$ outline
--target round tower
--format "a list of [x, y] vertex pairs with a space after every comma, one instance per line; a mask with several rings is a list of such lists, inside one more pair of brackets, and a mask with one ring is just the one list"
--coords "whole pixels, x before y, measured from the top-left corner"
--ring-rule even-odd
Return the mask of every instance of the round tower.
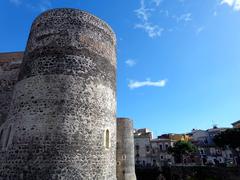
[[116, 180], [116, 81], [116, 57], [115, 50], [116, 38], [110, 27], [100, 19], [88, 13], [75, 9], [54, 9], [43, 13], [33, 22], [17, 84], [15, 85], [15, 89], [8, 119], [8, 126], [4, 135], [4, 141], [2, 149], [4, 153], [4, 159], [0, 171], [0, 176], [5, 180], [11, 179], [36, 180], [81, 180]]
[[118, 118], [117, 121], [117, 179], [120, 180], [136, 180], [135, 171], [134, 151], [134, 145], [133, 128], [133, 124], [131, 120], [126, 118]]

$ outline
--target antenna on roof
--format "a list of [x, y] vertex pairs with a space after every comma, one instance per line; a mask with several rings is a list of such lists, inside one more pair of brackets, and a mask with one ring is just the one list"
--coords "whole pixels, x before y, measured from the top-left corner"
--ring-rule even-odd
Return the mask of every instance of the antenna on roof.
[[212, 121], [212, 125], [213, 129], [217, 129], [217, 125], [218, 126], [214, 121], [213, 119]]

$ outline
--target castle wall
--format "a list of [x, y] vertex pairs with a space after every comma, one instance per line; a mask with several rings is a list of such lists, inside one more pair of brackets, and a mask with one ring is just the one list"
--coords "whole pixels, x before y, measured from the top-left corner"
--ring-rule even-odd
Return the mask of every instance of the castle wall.
[[80, 10], [72, 9], [54, 9], [46, 12], [37, 17], [32, 26], [30, 35], [17, 83], [14, 90], [13, 99], [8, 118], [4, 125], [6, 129], [3, 134], [4, 142], [1, 142], [0, 173], [0, 180], [11, 180], [20, 179], [34, 180], [53, 179], [76, 180], [116, 180], [116, 122], [115, 118], [116, 108], [116, 69], [115, 36], [110, 28], [98, 18]]
[[132, 121], [126, 118], [118, 118], [117, 121], [117, 179], [120, 180], [136, 180], [135, 171], [134, 151], [134, 143], [133, 130], [133, 126]]
[[10, 105], [12, 97], [12, 95], [15, 83], [17, 82], [17, 79], [20, 67], [21, 61], [22, 63], [23, 53], [21, 52], [17, 52], [13, 53], [0, 53], [0, 127], [5, 121], [6, 120]]

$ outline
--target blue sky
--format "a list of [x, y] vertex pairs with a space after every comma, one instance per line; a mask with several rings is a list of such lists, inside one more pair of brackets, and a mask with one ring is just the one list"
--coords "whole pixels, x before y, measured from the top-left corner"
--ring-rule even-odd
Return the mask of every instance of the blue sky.
[[192, 128], [205, 129], [209, 128], [214, 124], [221, 126], [231, 126], [232, 121], [240, 120], [240, 0], [118, 0], [84, 0], [1, 0], [0, 5], [0, 40], [0, 52], [24, 50], [32, 21], [39, 13], [50, 8], [63, 7], [79, 8], [94, 14], [101, 18], [110, 24], [116, 33], [118, 43], [117, 47], [118, 55], [118, 116], [132, 118], [136, 128], [146, 127], [152, 129], [155, 134], [172, 132], [177, 133], [189, 132]]

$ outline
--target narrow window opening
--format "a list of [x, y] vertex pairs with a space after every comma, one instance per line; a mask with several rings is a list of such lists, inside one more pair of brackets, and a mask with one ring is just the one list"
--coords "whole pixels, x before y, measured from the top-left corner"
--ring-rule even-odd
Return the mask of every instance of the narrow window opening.
[[2, 145], [2, 140], [3, 130], [1, 130], [0, 135], [0, 148]]
[[110, 148], [110, 134], [108, 128], [105, 132], [105, 148], [108, 149]]
[[169, 146], [168, 145], [168, 144], [165, 145], [166, 149], [167, 151]]
[[7, 137], [5, 142], [5, 146], [6, 148], [9, 142], [10, 135], [11, 131], [11, 125], [8, 129]]

